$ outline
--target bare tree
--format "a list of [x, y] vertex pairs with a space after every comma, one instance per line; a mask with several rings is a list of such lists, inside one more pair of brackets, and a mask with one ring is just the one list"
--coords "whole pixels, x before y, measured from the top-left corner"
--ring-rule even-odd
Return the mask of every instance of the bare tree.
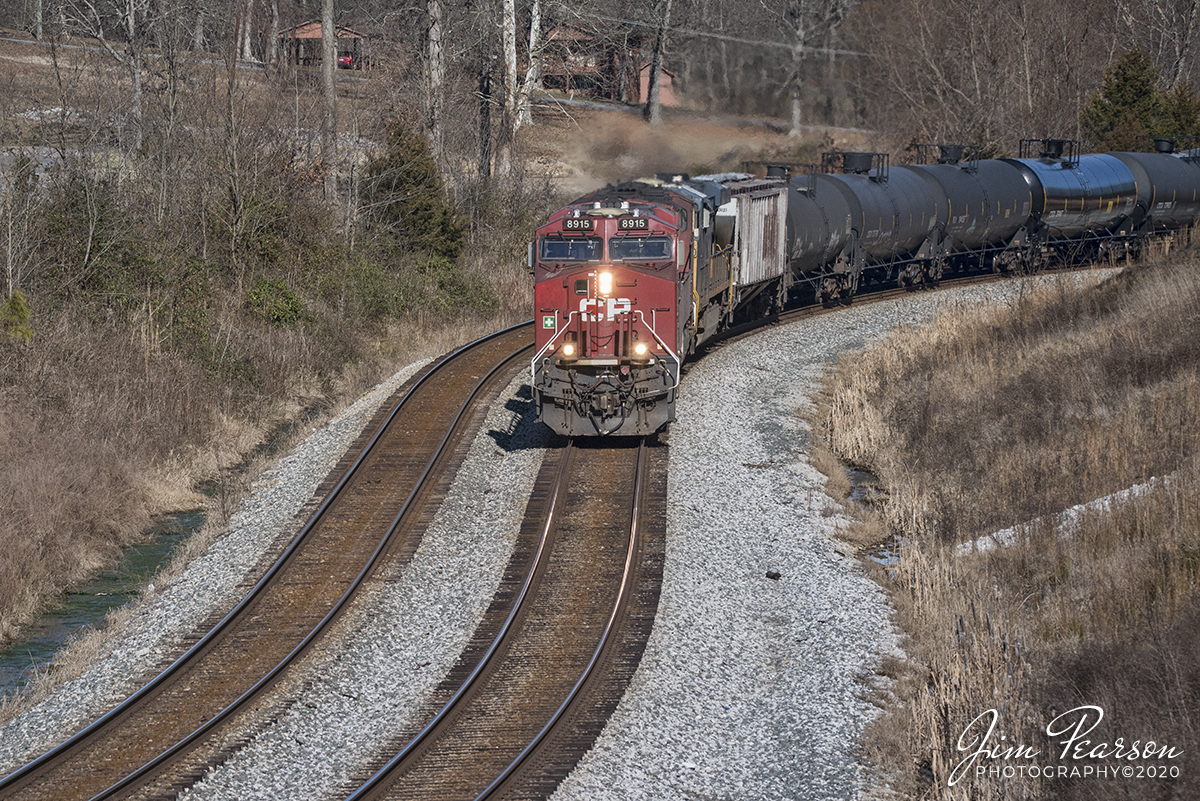
[[[134, 150], [140, 150], [143, 142], [144, 111], [143, 105], [144, 42], [151, 35], [156, 19], [149, 0], [117, 0], [109, 5], [91, 0], [71, 0], [64, 5], [63, 13], [68, 25], [84, 35], [93, 37], [99, 41], [106, 52], [129, 72], [131, 88], [132, 144]], [[125, 38], [125, 47], [121, 50], [110, 41], [114, 32]]]
[[659, 0], [657, 7], [657, 26], [650, 67], [649, 83], [646, 104], [643, 111], [643, 117], [652, 126], [660, 126], [662, 121], [661, 102], [661, 80], [663, 60], [671, 11], [672, 0]]
[[22, 148], [0, 155], [1, 176], [0, 193], [2, 197], [4, 263], [6, 280], [5, 299], [11, 298], [13, 294], [22, 284], [25, 272], [30, 262], [32, 240], [30, 226], [35, 198], [35, 186], [37, 179], [37, 164], [33, 157]]
[[833, 45], [838, 30], [845, 21], [853, 7], [853, 0], [787, 0], [781, 5], [770, 5], [764, 0], [762, 6], [777, 22], [787, 48], [786, 64], [782, 65], [783, 85], [787, 92], [790, 124], [789, 136], [801, 135], [804, 121], [806, 86], [810, 72], [824, 71], [825, 91], [830, 91], [829, 87], [836, 51]]
[[332, 204], [336, 202], [337, 195], [336, 182], [337, 127], [337, 100], [335, 71], [337, 66], [337, 33], [334, 27], [333, 0], [322, 0], [322, 48], [321, 71], [324, 112], [321, 128], [322, 156], [324, 171], [324, 191], [326, 202]]
[[1200, 0], [1116, 0], [1117, 12], [1126, 23], [1117, 29], [1122, 33], [1121, 49], [1144, 48], [1162, 69], [1162, 89], [1169, 90], [1188, 78], [1194, 59], [1193, 51], [1200, 18]]
[[1100, 78], [1111, 47], [1112, 20], [1088, 0], [1063, 0], [1051, 8], [1025, 0], [945, 0], [935, 8], [920, 0], [904, 0], [893, 5], [877, 6], [862, 33], [873, 43], [873, 59], [863, 62], [860, 91], [873, 118], [869, 123], [889, 130], [904, 140], [972, 142], [996, 153], [1010, 152], [1021, 137], [1073, 135], [1077, 130], [1079, 109]]

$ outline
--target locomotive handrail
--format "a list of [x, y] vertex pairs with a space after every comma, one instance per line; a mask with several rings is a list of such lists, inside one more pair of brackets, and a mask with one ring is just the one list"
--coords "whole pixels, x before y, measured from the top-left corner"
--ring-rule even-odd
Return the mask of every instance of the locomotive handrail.
[[640, 316], [642, 323], [650, 331], [652, 335], [659, 344], [676, 363], [675, 382], [670, 389], [674, 390], [678, 388], [681, 378], [681, 360], [659, 336], [653, 326], [645, 321], [644, 312], [635, 309], [634, 313]]
[[535, 355], [531, 361], [531, 385], [536, 386], [536, 365], [538, 361], [561, 335], [566, 333], [572, 319], [579, 312], [575, 311], [571, 311], [568, 315], [566, 322], [555, 334]]
[[[649, 330], [656, 341], [677, 365], [673, 375], [675, 383], [669, 388], [673, 390], [678, 388], [681, 375], [681, 359], [665, 342], [658, 334], [653, 325], [646, 322], [644, 312], [640, 310], [635, 310], [631, 313], [639, 316], [643, 325]], [[537, 363], [560, 336], [567, 331], [572, 319], [577, 315], [578, 311], [571, 311], [568, 315], [566, 322], [555, 334], [535, 355], [531, 361], [531, 385], [536, 385]]]

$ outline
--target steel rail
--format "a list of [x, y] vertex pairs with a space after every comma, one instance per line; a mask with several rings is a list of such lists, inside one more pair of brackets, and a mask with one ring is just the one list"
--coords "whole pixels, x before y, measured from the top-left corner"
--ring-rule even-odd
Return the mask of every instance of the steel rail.
[[620, 588], [604, 631], [590, 660], [568, 695], [550, 719], [535, 737], [492, 783], [477, 796], [476, 801], [484, 801], [492, 796], [524, 763], [555, 727], [573, 704], [587, 681], [591, 678], [608, 646], [612, 634], [630, 588], [634, 560], [639, 540], [639, 523], [643, 488], [646, 471], [647, 439], [641, 438], [635, 473], [635, 483], [627, 550]]
[[[223, 633], [262, 592], [296, 552], [349, 482], [409, 399], [442, 368], [470, 349], [526, 326], [533, 326], [530, 320], [493, 333], [460, 347], [444, 357], [414, 383], [381, 424], [353, 463], [284, 551], [243, 599], [208, 632], [174, 662], [149, 682], [81, 731], [1, 779], [0, 790], [7, 788], [88, 740], [160, 687]], [[336, 609], [325, 616], [314, 631], [266, 678], [195, 732], [155, 759], [149, 769], [166, 761], [209, 730], [272, 678], [325, 628], [335, 615]], [[357, 587], [376, 560], [440, 455], [453, 430], [457, 426], [470, 402], [470, 397], [460, 409], [444, 438], [380, 544], [370, 558], [371, 562], [356, 578], [353, 586]], [[93, 798], [104, 798], [142, 777], [146, 771], [141, 769]], [[494, 373], [532, 345], [526, 345], [507, 357], [483, 378], [471, 393], [472, 398]], [[347, 599], [344, 595], [336, 607], [341, 608]]]
[[187, 748], [241, 708], [294, 662], [321, 634], [357, 593], [363, 581], [373, 568], [381, 555], [389, 546], [396, 531], [408, 513], [417, 495], [425, 488], [425, 484], [475, 398], [494, 375], [533, 345], [520, 347], [494, 367], [481, 379], [461, 406], [417, 481], [365, 565], [331, 609], [313, 629], [282, 661], [231, 704], [185, 738], [136, 771], [95, 796], [89, 801], [101, 801], [128, 787]]
[[404, 762], [449, 716], [485, 671], [496, 652], [500, 649], [520, 612], [544, 557], [547, 544], [556, 523], [565, 488], [568, 466], [573, 459], [575, 446], [572, 440], [568, 440], [554, 485], [547, 506], [548, 512], [542, 527], [534, 557], [511, 609], [499, 631], [478, 663], [454, 694], [424, 728], [413, 737], [400, 752], [394, 756], [369, 779], [348, 797], [346, 801], [359, 801], [367, 797], [384, 783], [397, 766]]

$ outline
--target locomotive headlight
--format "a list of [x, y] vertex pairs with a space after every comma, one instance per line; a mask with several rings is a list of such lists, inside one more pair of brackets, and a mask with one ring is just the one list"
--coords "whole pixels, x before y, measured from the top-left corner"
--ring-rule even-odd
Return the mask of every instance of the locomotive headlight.
[[634, 352], [636, 356], [641, 357], [646, 356], [648, 349], [648, 345], [644, 342], [638, 342], [634, 348]]
[[598, 294], [605, 296], [611, 295], [613, 287], [613, 277], [611, 273], [606, 272], [598, 274], [597, 278]]
[[573, 357], [575, 353], [575, 348], [574, 344], [568, 342], [563, 345], [561, 351], [561, 356], [568, 358]]

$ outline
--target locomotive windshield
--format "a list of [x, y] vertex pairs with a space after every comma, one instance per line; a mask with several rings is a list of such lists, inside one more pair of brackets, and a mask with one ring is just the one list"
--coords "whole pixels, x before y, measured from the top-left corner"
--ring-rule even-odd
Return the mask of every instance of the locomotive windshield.
[[583, 237], [557, 238], [543, 237], [539, 245], [540, 260], [554, 262], [599, 260], [601, 256], [602, 239], [591, 237]]
[[672, 238], [661, 236], [650, 236], [648, 237], [617, 237], [609, 240], [609, 256], [612, 261], [660, 261], [672, 258]]

